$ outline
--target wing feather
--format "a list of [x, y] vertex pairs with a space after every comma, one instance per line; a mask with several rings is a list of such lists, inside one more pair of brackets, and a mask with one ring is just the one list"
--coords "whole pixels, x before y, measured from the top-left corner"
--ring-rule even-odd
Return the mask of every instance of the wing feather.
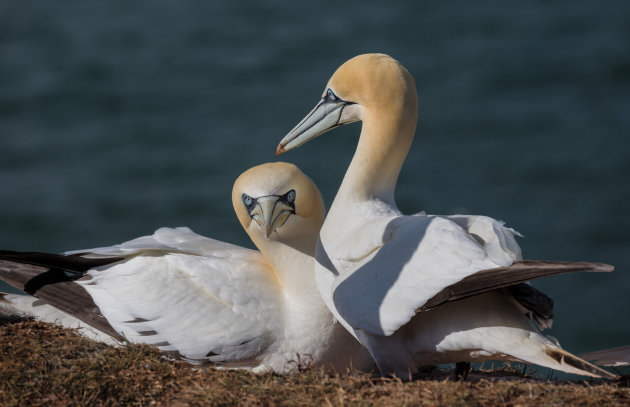
[[[0, 259], [0, 279], [25, 292], [32, 295], [61, 310], [116, 339], [122, 339], [118, 332], [114, 330], [100, 311], [84, 288], [74, 282], [63, 270], [54, 268]], [[43, 258], [39, 252], [36, 260], [41, 263]], [[52, 255], [49, 257], [61, 257], [58, 255]], [[14, 261], [17, 256], [13, 256]]]
[[186, 228], [162, 228], [150, 236], [145, 236], [115, 246], [69, 252], [65, 256], [27, 253], [9, 255], [11, 261], [0, 261], [0, 276], [20, 289], [31, 287], [30, 293], [109, 334], [135, 342], [154, 344], [163, 350], [172, 352], [192, 361], [226, 363], [231, 365], [255, 361], [266, 348], [270, 346], [280, 329], [278, 325], [283, 312], [282, 297], [275, 275], [259, 252], [200, 236]]
[[580, 355], [579, 357], [593, 362], [594, 364], [604, 366], [626, 366], [630, 365], [630, 346], [622, 346], [620, 347], [607, 349], [588, 353]]
[[[335, 257], [327, 259], [318, 258], [319, 265], [334, 263], [337, 273], [332, 285], [332, 300], [339, 315], [351, 328], [379, 335], [390, 335], [407, 322], [417, 313], [448, 302], [555, 274], [577, 271], [612, 271], [613, 267], [605, 264], [580, 262], [549, 262], [521, 261], [521, 251], [514, 237], [520, 234], [489, 217], [461, 215], [444, 217], [418, 214], [411, 216], [397, 216], [361, 223], [361, 231], [351, 230], [352, 239], [343, 239], [344, 248], [332, 247], [328, 249]], [[550, 304], [544, 304], [539, 311], [543, 314], [549, 311]], [[319, 253], [328, 253], [324, 244]], [[347, 257], [341, 257], [338, 253], [348, 253]], [[323, 272], [329, 272], [329, 265]]]
[[[351, 327], [380, 335], [390, 335], [414, 316], [417, 309], [443, 289], [480, 270], [498, 267], [487, 255], [482, 245], [455, 222], [441, 217], [417, 215], [390, 218], [386, 223], [380, 220], [372, 225], [365, 225], [363, 233], [372, 239], [375, 233], [383, 236], [382, 247], [355, 264], [352, 272], [340, 275], [333, 289], [333, 301], [339, 313]], [[361, 246], [360, 237], [351, 244]]]
[[93, 259], [103, 257], [128, 257], [139, 254], [143, 252], [176, 252], [200, 255], [212, 255], [217, 256], [228, 255], [233, 252], [239, 253], [243, 250], [248, 250], [239, 246], [209, 238], [198, 234], [194, 232], [188, 227], [182, 227], [172, 228], [164, 227], [155, 231], [153, 235], [144, 236], [119, 244], [107, 247], [103, 247], [84, 250], [77, 250], [63, 253], [67, 255], [81, 255], [81, 257]]
[[512, 265], [479, 271], [470, 275], [450, 286], [446, 287], [418, 308], [418, 311], [425, 311], [446, 302], [454, 301], [482, 293], [557, 274], [573, 272], [611, 272], [615, 269], [611, 265], [600, 263], [556, 261], [545, 261], [526, 260], [514, 262]]
[[274, 279], [273, 273], [259, 253], [244, 249], [238, 253], [232, 249], [229, 253], [218, 251], [216, 256], [202, 256], [180, 253], [171, 253], [160, 256], [139, 255], [104, 270], [92, 270], [87, 273], [92, 279], [81, 284], [91, 296], [111, 325], [127, 339], [131, 341], [158, 345], [162, 350], [177, 351], [184, 359], [225, 363], [254, 359], [273, 342], [279, 329], [278, 324], [282, 310], [280, 289]]

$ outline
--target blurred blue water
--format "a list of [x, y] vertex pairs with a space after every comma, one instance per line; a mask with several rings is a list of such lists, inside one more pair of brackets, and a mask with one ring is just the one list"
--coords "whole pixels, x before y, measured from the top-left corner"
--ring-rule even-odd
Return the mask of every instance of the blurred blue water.
[[[230, 199], [232, 183], [241, 172], [254, 165], [273, 160], [276, 143], [317, 101], [329, 76], [344, 60], [363, 52], [385, 52], [400, 60], [415, 77], [420, 96], [420, 126], [397, 188], [397, 203], [405, 212], [476, 213], [500, 218], [527, 236], [520, 241], [526, 258], [604, 261], [618, 266], [614, 275], [573, 275], [556, 277], [534, 284], [556, 299], [556, 323], [552, 332], [568, 350], [579, 352], [630, 343], [630, 217], [627, 206], [630, 197], [630, 3], [618, 1], [504, 2], [320, 2], [301, 4], [279, 0], [263, 2], [139, 1], [86, 2], [5, 0], [0, 5], [0, 248], [17, 250], [60, 251], [113, 244], [149, 233], [161, 226], [187, 225], [201, 234], [251, 247], [233, 214]], [[318, 183], [327, 202], [331, 202], [355, 147], [359, 124], [344, 127], [280, 158], [297, 164]]]

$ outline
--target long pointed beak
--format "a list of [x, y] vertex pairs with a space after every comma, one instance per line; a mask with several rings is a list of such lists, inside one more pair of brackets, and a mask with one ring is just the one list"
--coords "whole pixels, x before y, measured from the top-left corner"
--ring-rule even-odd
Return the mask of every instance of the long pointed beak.
[[279, 227], [283, 225], [291, 214], [294, 213], [294, 209], [290, 206], [281, 201], [279, 196], [266, 196], [257, 199], [257, 203], [253, 210], [249, 213], [253, 220], [257, 222], [260, 227], [264, 229], [267, 240], [271, 234]]
[[295, 148], [320, 135], [333, 128], [346, 123], [339, 123], [343, 112], [343, 108], [349, 104], [342, 100], [333, 102], [321, 100], [309, 114], [282, 139], [276, 150], [276, 156]]

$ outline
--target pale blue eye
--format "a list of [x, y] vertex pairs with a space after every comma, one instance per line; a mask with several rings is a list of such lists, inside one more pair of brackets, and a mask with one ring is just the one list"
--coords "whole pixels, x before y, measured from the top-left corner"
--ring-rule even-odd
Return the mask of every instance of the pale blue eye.
[[286, 199], [289, 203], [293, 203], [295, 201], [296, 195], [296, 193], [293, 189], [286, 194]]
[[242, 197], [243, 202], [247, 207], [251, 206], [253, 202], [253, 198], [246, 194], [243, 194]]
[[338, 99], [338, 98], [331, 89], [328, 89], [326, 95], [326, 100], [331, 101], [337, 101]]

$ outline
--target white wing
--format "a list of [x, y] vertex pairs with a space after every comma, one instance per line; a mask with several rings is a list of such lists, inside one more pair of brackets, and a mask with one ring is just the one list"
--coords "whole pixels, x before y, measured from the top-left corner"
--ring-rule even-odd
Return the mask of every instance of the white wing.
[[522, 255], [520, 247], [516, 241], [515, 236], [523, 237], [522, 235], [514, 229], [505, 227], [503, 222], [486, 216], [470, 215], [453, 215], [443, 217], [454, 222], [465, 230], [470, 235], [482, 244], [489, 258], [499, 265], [508, 265], [515, 261], [522, 260]]
[[[412, 318], [418, 308], [443, 289], [480, 270], [510, 265], [515, 259], [520, 258], [520, 250], [513, 237], [514, 232], [491, 218], [462, 216], [447, 217], [419, 215], [401, 216], [376, 219], [362, 224], [360, 232], [352, 231], [352, 239], [344, 239], [345, 251], [353, 255], [344, 259], [336, 258], [331, 259], [339, 272], [332, 288], [333, 301], [338, 313], [353, 328], [379, 335], [390, 335]], [[375, 236], [380, 238], [379, 244], [375, 243]], [[340, 253], [337, 247], [332, 252]]]
[[112, 247], [91, 250], [92, 255], [102, 256], [135, 255], [125, 261], [91, 270], [78, 282], [86, 289], [114, 329], [132, 342], [153, 344], [166, 351], [176, 351], [186, 359], [230, 364], [251, 363], [274, 342], [282, 313], [281, 294], [274, 275], [259, 252], [224, 243], [198, 235], [186, 228], [171, 229], [163, 228], [154, 234]]
[[197, 234], [187, 227], [181, 227], [173, 228], [163, 227], [154, 232], [154, 234], [149, 236], [144, 236], [113, 246], [65, 252], [66, 255], [80, 254], [84, 257], [90, 258], [107, 257], [127, 257], [150, 251], [163, 252], [175, 252], [202, 255], [214, 255], [221, 256], [230, 253], [242, 253], [243, 251], [254, 252], [235, 245], [213, 239]]

